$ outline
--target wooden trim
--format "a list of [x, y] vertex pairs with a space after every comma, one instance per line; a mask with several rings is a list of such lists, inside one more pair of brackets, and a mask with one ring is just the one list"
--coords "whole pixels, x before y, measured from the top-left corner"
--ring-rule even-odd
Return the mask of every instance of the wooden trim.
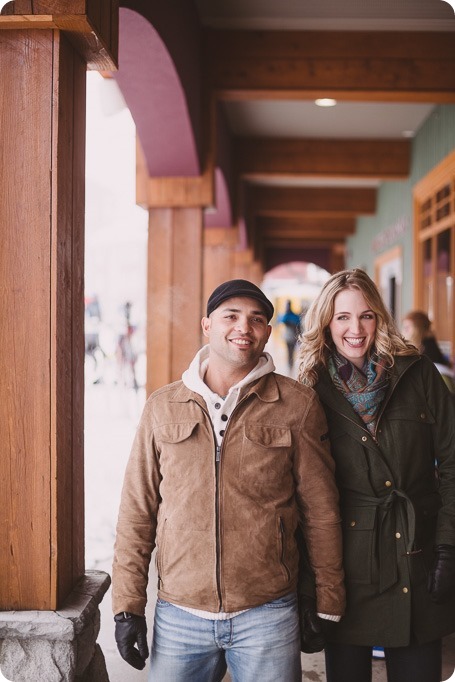
[[413, 186], [413, 196], [421, 202], [437, 188], [447, 182], [450, 174], [455, 172], [455, 150], [450, 153], [423, 178]]
[[402, 245], [398, 245], [378, 256], [374, 261], [375, 279], [375, 283], [378, 284], [379, 282], [378, 278], [379, 270], [385, 265], [389, 262], [399, 258], [402, 259]]

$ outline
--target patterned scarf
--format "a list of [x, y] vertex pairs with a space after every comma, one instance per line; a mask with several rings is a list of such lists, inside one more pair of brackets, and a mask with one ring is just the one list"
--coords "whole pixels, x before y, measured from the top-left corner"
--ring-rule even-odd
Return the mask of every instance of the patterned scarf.
[[365, 360], [361, 371], [348, 360], [334, 350], [328, 360], [328, 371], [335, 386], [350, 403], [355, 411], [363, 421], [370, 432], [374, 433], [378, 411], [385, 396], [388, 384], [388, 378], [384, 359], [380, 359], [375, 353]]

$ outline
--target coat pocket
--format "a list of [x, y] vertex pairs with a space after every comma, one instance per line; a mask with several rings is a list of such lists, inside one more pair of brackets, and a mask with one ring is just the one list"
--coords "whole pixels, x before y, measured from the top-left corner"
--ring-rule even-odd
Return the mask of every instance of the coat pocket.
[[365, 584], [371, 584], [372, 580], [373, 563], [375, 559], [374, 552], [374, 546], [376, 515], [376, 507], [349, 507], [343, 511], [343, 553], [346, 582]]

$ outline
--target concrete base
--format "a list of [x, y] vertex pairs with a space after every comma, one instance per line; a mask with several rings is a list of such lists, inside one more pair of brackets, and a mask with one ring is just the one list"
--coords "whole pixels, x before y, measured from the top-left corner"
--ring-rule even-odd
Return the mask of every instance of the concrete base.
[[110, 584], [110, 577], [107, 573], [99, 571], [87, 571], [85, 575], [77, 584], [60, 611], [20, 611], [0, 612], [0, 671], [5, 678], [14, 682], [27, 682], [38, 680], [45, 682], [109, 682], [103, 653], [96, 642], [100, 627], [100, 618], [99, 605]]

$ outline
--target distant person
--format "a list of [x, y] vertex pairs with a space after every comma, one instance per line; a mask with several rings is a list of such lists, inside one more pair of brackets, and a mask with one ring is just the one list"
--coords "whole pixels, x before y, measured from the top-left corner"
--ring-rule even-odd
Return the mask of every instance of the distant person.
[[127, 466], [118, 521], [112, 580], [117, 645], [122, 657], [135, 668], [143, 669], [148, 653], [145, 611], [150, 557], [155, 546], [157, 551], [158, 589], [151, 653], [150, 680], [161, 682], [220, 682], [228, 668], [232, 682], [302, 682], [297, 587], [299, 557], [294, 533], [301, 528], [316, 576], [316, 601], [320, 619], [335, 620], [344, 613], [344, 594], [338, 498], [324, 412], [314, 391], [274, 372], [272, 357], [263, 350], [271, 332], [272, 304], [258, 287], [246, 280], [230, 280], [216, 288], [209, 298], [201, 329], [208, 342], [197, 354], [181, 379], [154, 392], [146, 403]]
[[116, 351], [116, 355], [121, 377], [126, 384], [129, 385], [137, 391], [139, 387], [136, 376], [136, 370], [137, 354], [134, 342], [134, 335], [137, 328], [131, 322], [131, 310], [133, 305], [130, 301], [126, 301], [122, 308], [124, 315], [125, 329], [119, 334]]
[[451, 392], [455, 393], [455, 375], [451, 367], [449, 359], [443, 354], [439, 346], [435, 335], [431, 328], [431, 321], [425, 312], [419, 310], [415, 310], [407, 313], [402, 322], [402, 332], [405, 338], [411, 342], [420, 352], [430, 358], [440, 372], [446, 384]]
[[292, 370], [294, 365], [294, 359], [295, 351], [300, 331], [300, 318], [298, 314], [293, 311], [291, 301], [287, 299], [285, 312], [278, 317], [278, 323], [283, 324], [283, 338], [287, 347], [289, 369]]

